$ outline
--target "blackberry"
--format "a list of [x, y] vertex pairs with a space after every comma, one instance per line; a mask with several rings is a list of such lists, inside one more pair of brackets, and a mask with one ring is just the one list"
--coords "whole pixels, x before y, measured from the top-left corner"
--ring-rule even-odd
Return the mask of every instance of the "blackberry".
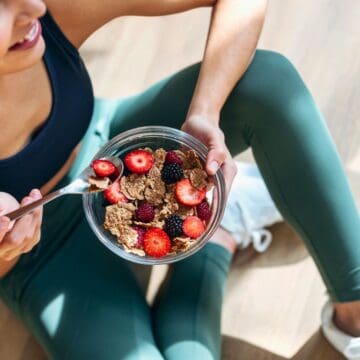
[[182, 225], [183, 225], [183, 221], [179, 216], [175, 214], [168, 217], [165, 222], [164, 229], [168, 235], [172, 238], [180, 236], [183, 234]]
[[163, 167], [162, 174], [162, 180], [167, 184], [171, 184], [176, 182], [183, 178], [184, 174], [183, 170], [180, 165], [175, 163], [170, 163], [172, 164], [167, 164]]

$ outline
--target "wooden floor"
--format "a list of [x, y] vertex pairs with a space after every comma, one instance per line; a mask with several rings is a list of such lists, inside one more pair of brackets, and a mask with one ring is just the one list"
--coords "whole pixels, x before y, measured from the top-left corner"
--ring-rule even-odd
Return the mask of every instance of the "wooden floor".
[[[224, 351], [222, 359], [267, 360], [336, 360], [342, 358], [325, 341], [319, 330], [319, 312], [326, 299], [325, 289], [313, 263], [298, 237], [285, 225], [279, 225], [273, 228], [275, 236], [274, 244], [266, 254], [257, 255], [250, 251], [240, 254], [234, 261], [228, 285], [223, 314]], [[356, 0], [295, 0], [289, 1], [271, 0], [268, 15], [259, 47], [280, 51], [288, 56], [298, 68], [313, 94], [326, 118], [339, 150], [358, 204], [360, 206], [360, 30], [358, 23], [360, 16], [360, 2]], [[201, 59], [209, 16], [209, 9], [200, 9], [188, 13], [160, 18], [127, 18], [115, 21], [107, 26], [86, 43], [82, 51], [90, 70], [97, 96], [122, 97], [136, 93], [160, 78]], [[0, 360], [31, 360], [46, 359], [41, 349], [18, 321], [0, 303]], [[153, 270], [147, 296], [151, 298], [166, 268], [160, 267]], [[252, 161], [251, 155], [248, 151], [240, 158]], [[145, 283], [148, 275], [142, 271], [140, 275]]]

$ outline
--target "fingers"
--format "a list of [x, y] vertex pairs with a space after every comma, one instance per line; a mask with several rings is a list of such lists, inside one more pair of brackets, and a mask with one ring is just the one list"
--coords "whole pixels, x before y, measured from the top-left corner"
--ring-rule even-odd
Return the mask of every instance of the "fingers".
[[226, 192], [229, 193], [232, 183], [237, 171], [237, 168], [234, 161], [231, 156], [228, 150], [220, 149], [218, 149], [213, 149], [209, 151], [208, 156], [206, 168], [209, 175], [214, 175], [220, 166], [222, 169], [226, 184]]
[[212, 121], [208, 122], [206, 118], [192, 116], [186, 120], [182, 127], [182, 130], [187, 132], [194, 136], [204, 143], [209, 148], [205, 168], [207, 173], [211, 176], [215, 175], [219, 168], [221, 167], [223, 171], [226, 183], [226, 191], [229, 192], [232, 182], [237, 170], [236, 166], [226, 145], [224, 134], [220, 128]]
[[[41, 214], [41, 210], [35, 208], [35, 210], [16, 221], [12, 231], [8, 234], [9, 242], [14, 245], [20, 245], [21, 240], [24, 238], [31, 239], [33, 235], [36, 231], [36, 228], [41, 220], [40, 218]], [[25, 206], [36, 200], [39, 196], [38, 192], [32, 191], [29, 195], [22, 199], [21, 203], [21, 207]]]
[[0, 219], [0, 243], [1, 243], [9, 228], [10, 224], [10, 220], [9, 218], [5, 216], [1, 216]]
[[[0, 254], [2, 258], [10, 260], [26, 252], [28, 252], [37, 244], [40, 239], [40, 233], [42, 218], [42, 207], [39, 207], [30, 213], [17, 220], [11, 231], [4, 235], [3, 240], [0, 244]], [[31, 193], [22, 200], [20, 205], [25, 206], [41, 198], [41, 194], [39, 190], [35, 189], [31, 191]]]
[[232, 158], [230, 153], [229, 153], [226, 158], [225, 162], [224, 162], [222, 167], [223, 173], [225, 179], [226, 187], [226, 193], [228, 194], [230, 191], [233, 180], [237, 172], [237, 168], [235, 162]]
[[222, 146], [217, 148], [214, 148], [209, 151], [206, 163], [206, 170], [209, 175], [214, 175], [217, 171], [222, 165], [225, 160], [226, 156], [225, 152]]
[[220, 136], [213, 137], [213, 141], [209, 145], [209, 150], [206, 163], [206, 170], [209, 175], [214, 175], [221, 166], [226, 184], [226, 192], [227, 194], [230, 190], [232, 183], [237, 171], [237, 168], [233, 159], [230, 153], [225, 144], [222, 132]]
[[6, 251], [21, 247], [31, 235], [34, 231], [34, 227], [32, 219], [32, 215], [27, 214], [15, 222], [13, 229], [7, 233], [2, 244], [2, 250]]
[[220, 131], [215, 134], [208, 145], [209, 150], [206, 162], [206, 170], [209, 175], [214, 175], [224, 162], [227, 156], [227, 149], [224, 140], [223, 133]]
[[[14, 197], [7, 193], [0, 192], [0, 215], [6, 216], [9, 212], [16, 210], [20, 207], [20, 205]], [[8, 224], [8, 228], [7, 231], [11, 230], [14, 224], [14, 221], [12, 221]]]
[[15, 223], [13, 230], [6, 234], [0, 247], [0, 252], [1, 256], [7, 260], [11, 260], [17, 254], [21, 255], [21, 248], [31, 240], [31, 234], [29, 234], [33, 231], [32, 224], [31, 215], [26, 215]]
[[37, 245], [41, 238], [41, 229], [39, 228], [37, 228], [35, 233], [32, 238], [31, 241], [27, 242], [23, 247], [22, 246], [21, 253], [27, 253], [29, 252]]
[[[43, 206], [41, 206], [37, 208], [32, 212], [33, 218], [33, 219], [36, 223], [37, 224], [41, 224], [43, 211]], [[42, 198], [41, 192], [37, 189], [33, 189], [29, 194], [30, 196], [33, 200], [34, 201], [38, 200]]]

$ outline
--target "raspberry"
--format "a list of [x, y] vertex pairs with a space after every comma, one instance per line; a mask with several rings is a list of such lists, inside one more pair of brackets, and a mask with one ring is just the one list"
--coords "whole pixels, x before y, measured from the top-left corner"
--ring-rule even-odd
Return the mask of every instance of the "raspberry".
[[141, 203], [135, 212], [135, 215], [137, 220], [145, 223], [150, 222], [154, 219], [155, 213], [154, 208], [151, 204], [147, 203]]
[[179, 236], [181, 236], [183, 233], [182, 227], [183, 223], [183, 221], [179, 216], [175, 214], [176, 215], [172, 215], [166, 219], [164, 229], [168, 235], [172, 238]]
[[133, 229], [137, 231], [137, 240], [136, 247], [138, 248], [142, 248], [143, 246], [144, 234], [145, 236], [146, 231], [145, 229], [138, 226], [133, 226]]
[[183, 178], [184, 175], [183, 170], [179, 164], [172, 163], [174, 164], [169, 164], [165, 165], [162, 171], [162, 180], [167, 184], [171, 184], [176, 182]]
[[182, 165], [183, 163], [183, 162], [176, 153], [175, 151], [170, 151], [166, 153], [165, 164], [175, 164]]
[[210, 206], [206, 200], [204, 200], [196, 207], [197, 213], [197, 215], [200, 219], [206, 221], [204, 222], [208, 222], [210, 220], [211, 214]]

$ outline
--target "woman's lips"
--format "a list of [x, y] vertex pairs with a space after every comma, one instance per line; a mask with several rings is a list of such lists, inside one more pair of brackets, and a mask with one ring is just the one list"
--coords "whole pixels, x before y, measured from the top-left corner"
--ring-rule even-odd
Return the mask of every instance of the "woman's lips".
[[30, 30], [28, 34], [27, 34], [22, 42], [19, 42], [9, 48], [9, 51], [25, 50], [31, 48], [36, 44], [40, 37], [42, 32], [41, 24], [37, 19], [36, 21]]

